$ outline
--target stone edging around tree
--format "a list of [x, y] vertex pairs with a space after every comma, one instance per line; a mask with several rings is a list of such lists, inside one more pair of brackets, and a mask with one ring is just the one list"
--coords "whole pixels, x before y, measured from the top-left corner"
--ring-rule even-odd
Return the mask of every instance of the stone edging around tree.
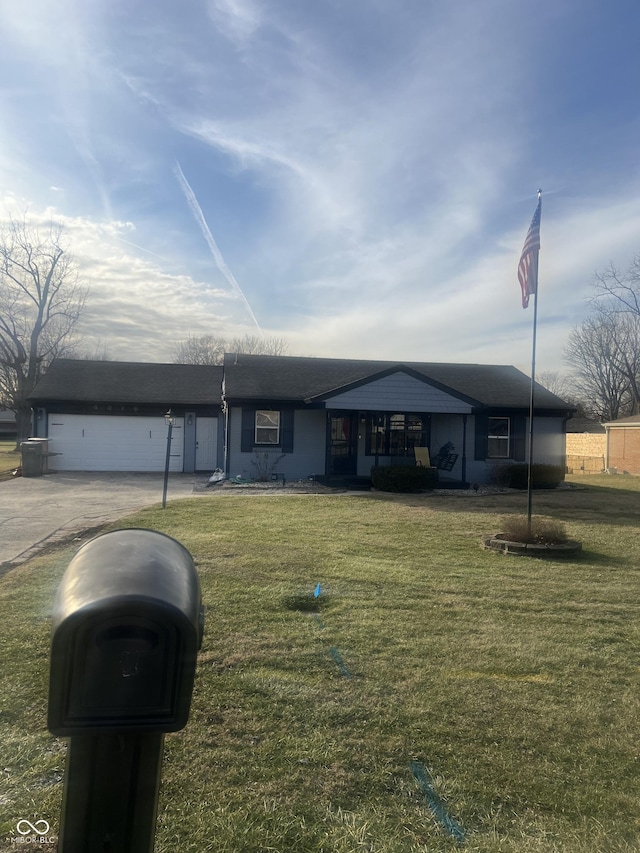
[[528, 543], [506, 540], [503, 534], [499, 533], [483, 537], [483, 548], [496, 551], [505, 555], [509, 554], [519, 556], [524, 556], [550, 558], [570, 558], [579, 555], [582, 549], [581, 541], [572, 540], [559, 544]]

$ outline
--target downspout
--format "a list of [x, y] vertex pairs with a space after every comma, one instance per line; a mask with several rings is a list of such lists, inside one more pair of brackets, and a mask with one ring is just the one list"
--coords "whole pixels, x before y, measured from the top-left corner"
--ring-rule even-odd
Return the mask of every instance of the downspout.
[[[226, 384], [225, 367], [223, 362], [223, 373], [221, 385], [221, 402], [224, 419], [224, 433], [223, 456], [223, 469], [226, 480], [229, 476], [229, 406], [226, 397]], [[237, 361], [237, 353], [236, 358]]]
[[461, 468], [462, 482], [464, 488], [468, 487], [467, 479], [466, 474], [466, 450], [467, 428], [467, 415], [466, 413], [462, 415], [463, 423], [463, 430], [462, 453]]
[[568, 421], [571, 417], [571, 413], [567, 413], [562, 422], [562, 427], [564, 439], [564, 445], [563, 464], [565, 475], [566, 475], [568, 469], [567, 462], [566, 442], [567, 430], [567, 425]]
[[225, 476], [226, 480], [229, 475], [229, 455], [228, 451], [229, 437], [229, 407], [226, 400], [223, 400], [222, 407], [224, 418], [224, 437], [223, 460], [223, 468]]

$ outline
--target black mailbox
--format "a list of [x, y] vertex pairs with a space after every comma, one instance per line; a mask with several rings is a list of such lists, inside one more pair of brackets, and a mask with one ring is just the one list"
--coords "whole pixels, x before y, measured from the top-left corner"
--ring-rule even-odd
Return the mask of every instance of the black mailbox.
[[54, 605], [49, 698], [48, 727], [54, 735], [67, 736], [114, 732], [173, 732], [185, 727], [188, 718], [195, 675], [196, 657], [202, 638], [204, 620], [199, 581], [191, 555], [178, 541], [151, 530], [129, 529], [102, 534], [81, 547], [64, 573]]

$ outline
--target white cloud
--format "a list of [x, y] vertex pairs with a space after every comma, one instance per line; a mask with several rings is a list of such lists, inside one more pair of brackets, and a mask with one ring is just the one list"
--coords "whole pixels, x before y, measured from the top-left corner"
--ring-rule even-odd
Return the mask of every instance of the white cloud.
[[[10, 0], [0, 0], [9, 32], [21, 51], [28, 79], [8, 78], [0, 127], [0, 170], [7, 185], [42, 211], [54, 197], [96, 283], [88, 324], [105, 341], [111, 329], [119, 352], [160, 352], [173, 337], [248, 324], [247, 314], [218, 273], [171, 170], [179, 160], [227, 262], [263, 329], [292, 336], [292, 350], [319, 354], [412, 357], [528, 363], [530, 313], [520, 308], [515, 269], [540, 183], [563, 188], [543, 201], [539, 346], [541, 361], [557, 369], [567, 330], [581, 317], [592, 274], [613, 259], [623, 264], [636, 248], [638, 216], [634, 178], [610, 197], [582, 189], [585, 172], [604, 177], [615, 168], [619, 126], [611, 126], [609, 149], [590, 162], [571, 133], [580, 107], [553, 77], [553, 70], [571, 66], [575, 4], [524, 9], [495, 0], [480, 4], [362, 3], [292, 4], [278, 0], [208, 0], [204, 6], [158, 4], [151, 15], [136, 6], [82, 4], [69, 0], [52, 7], [41, 0], [28, 13]], [[554, 126], [540, 122], [558, 87]], [[36, 87], [42, 112], [24, 109], [25, 97], [36, 99], [29, 87]], [[544, 69], [539, 68], [538, 44], [550, 34]], [[590, 93], [589, 114], [596, 109], [597, 92]]]
[[217, 28], [233, 41], [243, 46], [254, 34], [262, 24], [263, 16], [257, 5], [249, 0], [208, 0], [208, 12]]

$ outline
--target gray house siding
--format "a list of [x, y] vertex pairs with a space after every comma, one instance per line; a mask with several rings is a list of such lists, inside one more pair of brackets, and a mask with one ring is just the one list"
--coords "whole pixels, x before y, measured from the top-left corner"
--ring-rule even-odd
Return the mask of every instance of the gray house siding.
[[[491, 483], [495, 471], [499, 466], [517, 461], [523, 462], [528, 459], [529, 418], [522, 417], [523, 424], [524, 440], [517, 459], [513, 451], [508, 459], [495, 458], [475, 459], [475, 417], [468, 418], [466, 442], [466, 482]], [[535, 417], [534, 425], [533, 462], [539, 464], [565, 465], [565, 448], [564, 417]], [[459, 459], [453, 472], [458, 470]]]
[[[317, 409], [295, 409], [293, 413], [293, 452], [282, 454], [282, 448], [265, 445], [252, 445], [250, 452], [242, 452], [242, 428], [243, 412], [242, 407], [231, 406], [229, 417], [228, 476], [235, 477], [257, 478], [258, 467], [270, 473], [281, 474], [288, 480], [306, 479], [312, 475], [324, 475], [326, 459], [326, 411]], [[274, 403], [271, 408], [278, 410], [278, 404]]]
[[540, 463], [558, 465], [564, 465], [566, 460], [566, 449], [565, 418], [558, 418], [548, 417], [544, 418], [534, 418], [534, 439], [533, 446], [535, 462]]
[[395, 412], [470, 413], [472, 409], [471, 405], [402, 371], [389, 375], [329, 397], [326, 401], [327, 408], [351, 410]]

